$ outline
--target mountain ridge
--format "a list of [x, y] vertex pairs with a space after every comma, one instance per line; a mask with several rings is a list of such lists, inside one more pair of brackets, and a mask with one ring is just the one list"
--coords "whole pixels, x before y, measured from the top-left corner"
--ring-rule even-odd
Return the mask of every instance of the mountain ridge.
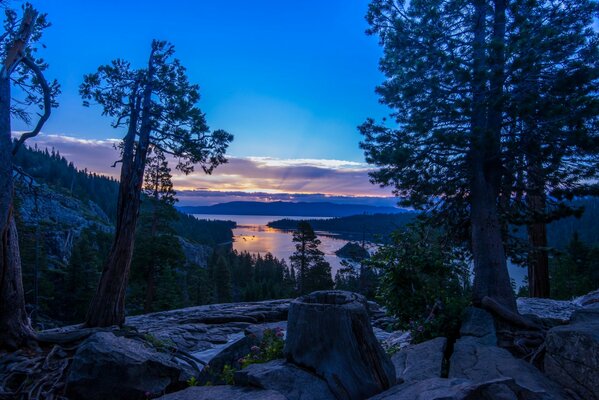
[[210, 206], [186, 206], [176, 207], [181, 211], [190, 214], [209, 214], [232, 215], [254, 215], [277, 216], [332, 217], [338, 217], [362, 214], [398, 213], [409, 212], [409, 210], [392, 207], [352, 204], [345, 204], [329, 202], [287, 202], [283, 201], [269, 202], [240, 201], [215, 204]]

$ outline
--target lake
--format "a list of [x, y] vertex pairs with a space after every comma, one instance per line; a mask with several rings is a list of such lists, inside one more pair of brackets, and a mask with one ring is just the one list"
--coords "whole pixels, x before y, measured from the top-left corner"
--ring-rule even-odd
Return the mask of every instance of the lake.
[[[285, 218], [297, 220], [308, 219], [323, 219], [327, 217], [301, 217], [279, 216], [245, 215], [229, 215], [193, 214], [197, 219], [220, 220], [229, 220], [237, 222], [237, 226], [233, 231], [234, 239], [233, 244], [233, 248], [239, 252], [245, 251], [254, 254], [265, 254], [269, 252], [278, 259], [284, 259], [289, 265], [289, 258], [295, 250], [295, 245], [292, 241], [292, 231], [288, 231], [271, 228], [266, 225], [268, 222]], [[338, 238], [333, 234], [328, 232], [317, 232], [316, 233], [321, 242], [320, 249], [325, 254], [325, 258], [331, 265], [333, 278], [336, 272], [341, 266], [341, 259], [335, 255], [336, 251], [345, 245], [349, 241]]]
[[[329, 217], [301, 217], [279, 216], [242, 215], [193, 214], [197, 219], [222, 220], [229, 220], [237, 222], [237, 226], [233, 231], [234, 237], [233, 248], [239, 252], [246, 251], [253, 254], [265, 254], [269, 252], [274, 256], [289, 263], [289, 258], [295, 250], [295, 246], [292, 240], [292, 232], [271, 228], [266, 225], [268, 222], [285, 218], [294, 220], [311, 219], [324, 219]], [[321, 241], [320, 250], [325, 253], [325, 258], [331, 265], [333, 279], [336, 272], [341, 266], [341, 259], [334, 253], [349, 241], [337, 237], [329, 232], [316, 232], [316, 233]], [[508, 261], [508, 269], [510, 276], [516, 282], [516, 287], [520, 287], [524, 282], [527, 270]]]

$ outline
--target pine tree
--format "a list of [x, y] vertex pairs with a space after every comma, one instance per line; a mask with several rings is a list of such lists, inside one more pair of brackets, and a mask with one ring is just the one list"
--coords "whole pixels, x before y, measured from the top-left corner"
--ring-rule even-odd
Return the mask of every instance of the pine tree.
[[330, 265], [325, 261], [323, 252], [318, 247], [321, 243], [317, 237], [311, 225], [306, 221], [299, 221], [297, 229], [293, 234], [293, 241], [295, 243], [296, 250], [290, 258], [291, 264], [297, 273], [298, 291], [300, 295], [316, 290], [332, 289], [333, 284]]
[[185, 69], [177, 59], [173, 59], [174, 47], [166, 42], [154, 40], [146, 68], [134, 70], [127, 61], [115, 60], [109, 65], [99, 67], [97, 72], [86, 76], [80, 90], [85, 105], [89, 105], [89, 100], [93, 100], [103, 106], [103, 113], [114, 118], [113, 128], [126, 127], [127, 132], [121, 145], [121, 171], [116, 223], [116, 235], [95, 296], [91, 303], [86, 321], [87, 326], [107, 326], [124, 323], [125, 315], [125, 296], [132, 258], [142, 185], [149, 148], [155, 148], [178, 159], [177, 169], [189, 174], [198, 163], [207, 174], [226, 161], [224, 154], [233, 135], [221, 130], [209, 132], [204, 115], [196, 105], [199, 99], [199, 87], [188, 82]]
[[214, 277], [215, 295], [215, 299], [217, 303], [225, 303], [231, 301], [231, 277], [230, 268], [227, 261], [225, 257], [221, 255], [217, 260], [214, 269]]
[[[553, 2], [510, 2], [503, 0], [430, 0], [415, 2], [391, 0], [374, 0], [370, 5], [367, 18], [371, 26], [370, 33], [379, 35], [384, 49], [380, 67], [388, 78], [377, 90], [383, 102], [392, 108], [395, 127], [386, 122], [379, 124], [370, 119], [360, 127], [367, 161], [380, 168], [371, 175], [376, 183], [393, 187], [406, 203], [428, 212], [431, 223], [442, 221], [456, 229], [450, 231], [461, 245], [471, 248], [474, 264], [474, 301], [479, 302], [488, 296], [512, 311], [517, 310], [506, 267], [506, 228], [509, 224], [507, 207], [522, 180], [520, 174], [528, 169], [530, 178], [534, 176], [535, 160], [541, 159], [549, 147], [558, 143], [545, 164], [563, 172], [553, 176], [569, 177], [574, 187], [597, 170], [593, 167], [576, 177], [585, 162], [580, 150], [597, 142], [595, 131], [597, 108], [592, 95], [596, 74], [591, 66], [596, 65], [596, 35], [589, 30], [590, 17], [596, 6], [587, 1], [567, 3], [578, 7], [576, 24], [565, 25], [563, 18], [571, 10]], [[528, 128], [521, 130], [529, 113], [526, 106], [539, 110], [547, 99], [546, 115], [536, 120], [540, 129], [550, 128], [551, 136], [540, 136], [542, 143], [525, 146]], [[519, 193], [530, 194], [528, 207], [544, 214], [542, 202], [533, 201], [535, 191], [543, 191], [543, 185], [530, 180]], [[537, 86], [523, 86], [524, 82], [538, 81], [534, 71], [526, 69], [538, 62], [546, 66], [538, 78], [550, 77], [549, 81]], [[562, 41], [552, 32], [548, 41], [545, 30], [563, 30]], [[561, 186], [548, 179], [544, 185], [554, 190]], [[526, 23], [532, 23], [541, 32], [532, 34]], [[573, 118], [568, 111], [569, 106], [576, 106]], [[583, 83], [579, 93], [574, 82]], [[569, 140], [578, 135], [582, 140], [575, 142]], [[564, 149], [566, 157], [558, 156]], [[530, 63], [526, 56], [537, 60]], [[545, 75], [553, 68], [556, 73]], [[531, 40], [535, 50], [530, 52]]]

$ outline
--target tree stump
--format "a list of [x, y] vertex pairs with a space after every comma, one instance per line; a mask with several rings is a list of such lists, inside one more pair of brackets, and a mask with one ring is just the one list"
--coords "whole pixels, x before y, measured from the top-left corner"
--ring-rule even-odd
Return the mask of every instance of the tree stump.
[[340, 291], [318, 291], [294, 300], [290, 305], [286, 343], [284, 351], [288, 361], [313, 371], [325, 380], [333, 393], [339, 400], [368, 398], [389, 388], [395, 383], [395, 371], [393, 365], [374, 335], [367, 310], [367, 303], [364, 297], [355, 293]]

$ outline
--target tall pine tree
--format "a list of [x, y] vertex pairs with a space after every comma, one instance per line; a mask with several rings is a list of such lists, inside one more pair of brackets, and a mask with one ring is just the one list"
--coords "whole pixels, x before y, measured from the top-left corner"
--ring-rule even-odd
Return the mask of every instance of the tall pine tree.
[[121, 171], [117, 211], [115, 239], [86, 319], [86, 326], [107, 326], [124, 323], [125, 314], [125, 295], [128, 282], [135, 237], [135, 229], [139, 212], [141, 191], [149, 148], [154, 147], [178, 160], [177, 169], [189, 174], [198, 163], [207, 174], [226, 161], [224, 154], [233, 135], [219, 129], [210, 133], [203, 114], [196, 104], [199, 99], [199, 86], [189, 83], [185, 69], [177, 59], [173, 59], [174, 47], [166, 42], [154, 40], [152, 44], [146, 68], [133, 69], [127, 61], [115, 60], [112, 64], [99, 67], [97, 72], [86, 76], [80, 90], [86, 106], [91, 99], [103, 106], [103, 113], [114, 118], [113, 127], [126, 127], [127, 131], [121, 146]]

